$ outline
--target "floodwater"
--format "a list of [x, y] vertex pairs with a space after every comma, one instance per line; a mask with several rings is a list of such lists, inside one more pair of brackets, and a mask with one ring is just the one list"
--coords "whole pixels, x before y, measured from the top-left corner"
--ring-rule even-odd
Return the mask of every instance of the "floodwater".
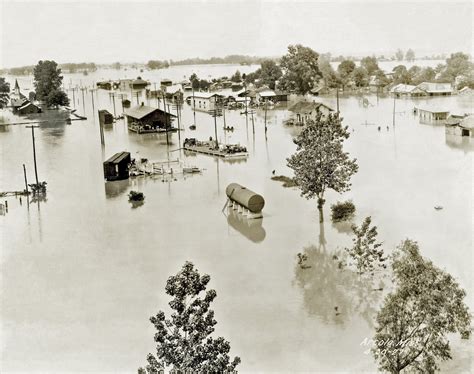
[[[358, 161], [360, 168], [350, 192], [344, 194], [328, 193], [325, 209], [326, 223], [319, 224], [316, 202], [301, 198], [297, 189], [286, 189], [270, 178], [272, 173], [290, 175], [285, 159], [296, 149], [291, 140], [298, 130], [281, 125], [287, 114], [284, 108], [267, 111], [268, 129], [265, 137], [264, 113], [258, 110], [253, 121], [236, 111], [226, 113], [226, 123], [236, 131], [224, 134], [222, 117], [217, 119], [219, 139], [223, 142], [245, 144], [251, 154], [246, 161], [230, 162], [203, 155], [185, 155], [179, 148], [179, 137], [214, 137], [214, 120], [207, 114], [196, 112], [197, 131], [188, 130], [194, 118], [186, 103], [182, 113], [184, 132], [171, 134], [168, 148], [165, 135], [129, 133], [122, 120], [105, 129], [105, 148], [100, 143], [97, 108], [114, 110], [107, 91], [94, 92], [94, 112], [90, 92], [76, 96], [78, 113], [87, 115], [88, 121], [42, 123], [35, 133], [39, 179], [49, 182], [46, 201], [29, 201], [8, 197], [9, 212], [0, 218], [2, 235], [1, 266], [1, 372], [133, 372], [146, 362], [147, 352], [154, 352], [154, 329], [148, 318], [161, 309], [168, 312], [169, 297], [164, 292], [165, 281], [189, 259], [201, 272], [211, 274], [210, 286], [215, 289], [216, 333], [231, 341], [231, 354], [242, 357], [241, 372], [375, 372], [376, 366], [363, 341], [374, 336], [374, 316], [383, 295], [372, 290], [380, 285], [360, 282], [350, 272], [341, 272], [332, 258], [352, 242], [346, 227], [331, 225], [329, 206], [338, 200], [352, 199], [357, 209], [355, 224], [370, 215], [388, 254], [406, 237], [417, 241], [423, 254], [452, 274], [467, 291], [467, 304], [474, 310], [472, 266], [472, 145], [445, 137], [444, 126], [421, 124], [411, 111], [415, 105], [449, 107], [453, 113], [472, 112], [472, 104], [467, 98], [455, 97], [416, 101], [398, 99], [395, 104], [395, 126], [392, 122], [393, 99], [367, 96], [370, 105], [366, 108], [358, 97], [340, 98], [340, 110], [352, 134], [345, 147]], [[205, 169], [200, 175], [133, 179], [104, 184], [101, 161], [122, 150], [153, 160], [181, 159], [187, 164]], [[30, 183], [34, 178], [30, 129], [18, 125], [6, 127], [0, 134], [1, 160], [0, 190], [20, 190], [24, 187], [22, 164], [26, 164]], [[265, 196], [264, 219], [251, 222], [221, 210], [226, 202], [225, 187], [235, 181]], [[452, 337], [453, 360], [441, 366], [445, 373], [469, 372], [471, 361], [468, 342]], [[144, 205], [133, 208], [126, 197], [130, 190], [142, 191], [146, 197]], [[297, 253], [307, 254], [308, 269], [298, 266]], [[334, 99], [321, 99], [334, 106]], [[79, 77], [66, 75], [65, 81]]]

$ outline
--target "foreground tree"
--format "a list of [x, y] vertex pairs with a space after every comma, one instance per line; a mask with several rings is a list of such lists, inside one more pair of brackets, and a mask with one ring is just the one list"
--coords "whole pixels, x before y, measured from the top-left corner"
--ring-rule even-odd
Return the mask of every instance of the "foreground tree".
[[385, 259], [383, 255], [384, 254], [383, 249], [379, 249], [383, 243], [377, 243], [377, 227], [375, 226], [370, 227], [371, 223], [371, 216], [366, 217], [360, 228], [355, 225], [351, 226], [354, 234], [353, 245], [351, 248], [346, 248], [346, 251], [353, 262], [359, 275], [367, 272], [371, 272], [375, 269], [375, 265], [382, 267], [386, 267], [384, 264]]
[[288, 45], [288, 53], [281, 58], [280, 66], [284, 73], [279, 82], [279, 89], [304, 95], [317, 86], [318, 83], [322, 76], [321, 72], [318, 65], [319, 54], [310, 48], [299, 45]]
[[294, 172], [296, 182], [301, 190], [301, 195], [309, 199], [316, 197], [320, 216], [320, 223], [324, 220], [323, 216], [324, 194], [326, 190], [331, 189], [339, 193], [347, 191], [351, 188], [350, 177], [359, 170], [355, 159], [350, 159], [348, 153], [344, 152], [343, 147], [344, 141], [349, 138], [348, 126], [342, 126], [342, 119], [336, 114], [329, 114], [325, 119], [320, 113], [315, 121], [308, 121], [302, 131], [293, 141], [297, 146], [297, 152], [287, 159], [288, 165]]
[[447, 334], [459, 332], [463, 338], [469, 338], [471, 318], [467, 307], [464, 302], [466, 293], [453, 278], [450, 274], [438, 268], [420, 255], [417, 243], [406, 239], [398, 249], [394, 257], [392, 265], [395, 281], [397, 288], [385, 298], [385, 302], [377, 317], [377, 327], [372, 352], [379, 365], [379, 369], [384, 372], [399, 373], [403, 370], [426, 373], [433, 373], [439, 369], [438, 362], [451, 359], [450, 349]]
[[7, 106], [9, 99], [10, 86], [8, 82], [5, 81], [5, 78], [1, 77], [0, 77], [0, 109], [1, 109]]
[[[213, 290], [205, 290], [210, 280], [210, 275], [200, 275], [192, 263], [186, 262], [178, 274], [169, 278], [166, 285], [166, 293], [174, 298], [169, 304], [173, 311], [170, 319], [166, 319], [164, 312], [160, 311], [150, 319], [157, 331], [154, 338], [157, 345], [156, 357], [152, 354], [148, 354], [147, 358], [148, 364], [145, 369], [140, 368], [138, 373], [145, 373], [154, 374], [168, 368], [188, 372], [226, 372], [233, 371], [240, 362], [240, 357], [235, 357], [231, 362], [229, 357], [230, 343], [220, 336], [216, 339], [210, 336], [214, 331], [214, 327], [217, 323], [214, 318], [214, 312], [209, 308], [217, 293]], [[199, 295], [205, 291], [205, 295]]]
[[61, 87], [63, 78], [56, 62], [47, 60], [43, 61], [39, 61], [34, 70], [34, 82], [37, 99], [44, 102], [49, 107], [69, 104], [69, 100], [66, 94], [62, 91]]

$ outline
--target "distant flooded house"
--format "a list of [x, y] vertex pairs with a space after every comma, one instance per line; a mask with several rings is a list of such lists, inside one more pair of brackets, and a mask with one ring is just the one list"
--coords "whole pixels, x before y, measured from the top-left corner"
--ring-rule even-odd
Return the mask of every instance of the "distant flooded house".
[[136, 106], [127, 110], [125, 113], [129, 130], [139, 133], [144, 133], [163, 132], [172, 129], [172, 121], [176, 116], [170, 113], [157, 108], [146, 106], [142, 103], [140, 106]]
[[176, 101], [182, 101], [184, 95], [182, 89], [180, 85], [173, 85], [169, 86], [162, 86], [162, 91], [164, 91], [167, 100]]
[[427, 96], [447, 96], [452, 95], [453, 91], [452, 87], [450, 83], [438, 83], [428, 82], [424, 82], [420, 84], [416, 87], [426, 92]]
[[221, 95], [216, 93], [202, 92], [194, 92], [194, 95], [187, 96], [187, 101], [191, 106], [192, 109], [199, 111], [208, 111], [216, 109], [221, 105], [222, 105], [224, 97]]
[[146, 88], [149, 84], [150, 83], [146, 81], [141, 78], [142, 77], [137, 77], [137, 79], [123, 79], [119, 81], [119, 86], [120, 90], [126, 91], [132, 89], [137, 90], [141, 90]]
[[427, 96], [427, 92], [417, 86], [405, 84], [397, 84], [390, 89], [390, 93], [394, 96], [400, 98], [414, 98]]
[[19, 85], [17, 80], [15, 80], [15, 86], [10, 96], [10, 103], [13, 109], [13, 112], [20, 115], [32, 114], [41, 112], [41, 108], [34, 104], [34, 103], [27, 99], [25, 95], [21, 93]]
[[331, 113], [335, 111], [328, 106], [322, 103], [316, 102], [308, 102], [302, 101], [296, 103], [288, 109], [292, 114], [290, 118], [298, 124], [306, 124], [308, 120], [315, 120], [321, 112], [323, 117], [327, 117]]
[[445, 131], [447, 135], [454, 135], [464, 137], [462, 136], [470, 137], [474, 137], [474, 115], [469, 115], [465, 117], [460, 119], [455, 118], [451, 121], [448, 120], [445, 126]]
[[168, 87], [173, 85], [173, 84], [172, 80], [168, 79], [162, 79], [160, 83], [160, 86]]
[[113, 85], [114, 84], [110, 81], [101, 81], [96, 83], [97, 88], [101, 89], [110, 90], [112, 89]]
[[418, 114], [420, 123], [430, 123], [447, 120], [447, 119], [449, 115], [449, 111], [440, 109], [415, 108], [414, 110], [415, 114]]

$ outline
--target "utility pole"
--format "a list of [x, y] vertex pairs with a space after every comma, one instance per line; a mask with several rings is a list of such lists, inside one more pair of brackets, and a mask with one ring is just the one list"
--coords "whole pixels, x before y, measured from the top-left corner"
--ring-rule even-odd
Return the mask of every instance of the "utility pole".
[[165, 122], [166, 140], [167, 144], [169, 147], [168, 129], [167, 113], [166, 110], [166, 101], [165, 90], [167, 89], [164, 89], [162, 93], [163, 101], [163, 106], [165, 118]]
[[267, 132], [267, 109], [268, 105], [267, 105], [268, 103], [266, 99], [265, 102], [265, 114], [264, 118], [265, 130], [265, 135]]
[[26, 168], [24, 163], [23, 165], [24, 176], [25, 184], [25, 190], [27, 195], [29, 195], [28, 185], [27, 181]]
[[216, 148], [217, 150], [219, 146], [218, 142], [217, 133], [217, 120], [218, 112], [217, 105], [214, 110], [211, 111], [213, 118], [214, 116], [215, 132], [215, 136]]
[[176, 105], [177, 118], [178, 124], [178, 137], [180, 146], [181, 146], [180, 133], [180, 115], [179, 111], [180, 99], [178, 99]]
[[26, 128], [31, 128], [32, 134], [33, 153], [34, 160], [35, 174], [36, 183], [37, 187], [39, 185], [37, 169], [36, 155], [35, 144], [34, 128], [38, 128], [40, 126], [36, 126], [32, 125], [30, 126], [26, 126]]
[[339, 115], [339, 86], [337, 86], [336, 91], [337, 89], [336, 93], [337, 103], [337, 112]]
[[194, 124], [193, 122], [194, 128], [196, 128], [196, 122], [195, 105], [195, 99], [194, 86], [193, 82], [191, 82], [192, 86], [193, 103], [193, 110]]
[[392, 123], [394, 128], [395, 124], [395, 112], [396, 98], [396, 94], [394, 94], [393, 109], [393, 121]]

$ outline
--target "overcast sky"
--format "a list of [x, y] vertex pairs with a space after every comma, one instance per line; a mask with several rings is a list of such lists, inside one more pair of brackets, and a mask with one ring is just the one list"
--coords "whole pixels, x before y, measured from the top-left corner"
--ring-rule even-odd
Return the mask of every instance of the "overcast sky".
[[449, 53], [459, 51], [471, 52], [473, 23], [471, 2], [439, 1], [433, 2], [425, 1], [397, 2], [341, 1], [324, 2], [314, 1], [163, 1], [144, 2], [128, 1], [69, 1], [12, 1], [0, 0], [1, 21], [0, 26], [0, 66], [7, 67], [35, 64], [39, 59], [53, 59], [59, 62], [145, 62], [151, 59], [181, 59], [189, 57], [204, 57], [244, 54], [262, 56], [278, 56], [284, 54], [288, 45], [300, 43], [321, 52], [350, 55], [380, 54], [390, 55], [398, 48], [412, 48], [418, 56], [435, 53]]

